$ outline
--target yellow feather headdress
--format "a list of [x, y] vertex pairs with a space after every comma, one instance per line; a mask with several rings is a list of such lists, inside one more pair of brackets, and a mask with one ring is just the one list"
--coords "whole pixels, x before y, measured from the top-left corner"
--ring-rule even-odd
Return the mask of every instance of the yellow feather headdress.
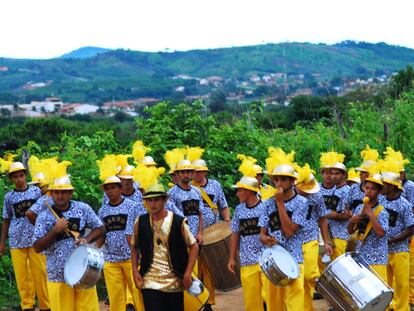
[[166, 162], [170, 169], [170, 172], [173, 172], [178, 162], [184, 160], [186, 153], [186, 149], [184, 148], [175, 148], [172, 150], [170, 150], [165, 153], [164, 158]]
[[118, 175], [120, 171], [119, 159], [116, 155], [110, 154], [106, 154], [102, 160], [97, 160], [96, 162], [99, 168], [100, 174], [99, 178], [103, 181], [104, 181], [109, 177]]
[[[53, 172], [58, 164], [58, 162], [57, 157], [48, 158], [44, 159], [39, 159], [39, 158], [35, 156], [31, 156], [29, 159], [28, 164], [31, 176], [32, 176], [32, 181], [35, 182], [39, 182], [41, 186], [50, 184], [52, 180]], [[35, 180], [37, 175], [38, 176], [42, 174], [43, 174], [44, 178], [41, 180]]]
[[132, 155], [134, 159], [135, 164], [137, 165], [142, 162], [147, 152], [148, 152], [152, 149], [151, 148], [144, 146], [143, 142], [139, 140], [138, 140], [133, 144], [132, 151]]
[[160, 177], [165, 171], [165, 169], [161, 167], [162, 168], [157, 168], [153, 166], [147, 166], [141, 163], [137, 165], [133, 172], [134, 180], [138, 182], [139, 182], [140, 186], [146, 191], [151, 186], [158, 183], [158, 181]]
[[297, 184], [307, 184], [315, 181], [314, 177], [315, 171], [311, 169], [308, 163], [306, 163], [302, 168], [301, 166], [296, 164], [294, 167], [297, 173], [296, 185]]
[[333, 167], [335, 163], [343, 163], [345, 159], [345, 155], [343, 154], [338, 153], [334, 151], [331, 151], [327, 152], [321, 153], [320, 162], [320, 167], [323, 168], [329, 168]]
[[204, 153], [204, 149], [203, 149], [200, 147], [187, 147], [186, 152], [186, 159], [190, 161], [191, 162], [201, 159], [202, 154]]
[[404, 165], [409, 163], [411, 162], [407, 159], [404, 159], [403, 155], [400, 151], [396, 151], [391, 147], [387, 147], [385, 152], [384, 153], [386, 162], [387, 161], [392, 161], [397, 163], [399, 167], [399, 172], [404, 171]]
[[277, 166], [285, 164], [286, 165], [294, 166], [294, 157], [295, 153], [296, 152], [292, 151], [289, 153], [287, 153], [280, 148], [270, 147], [268, 149], [269, 156], [266, 160], [266, 169], [269, 175], [270, 175]]
[[354, 169], [356, 168], [350, 168], [348, 171], [348, 175], [347, 180], [358, 182], [360, 181], [360, 177], [359, 172]]
[[244, 175], [242, 176], [252, 177], [256, 177], [257, 173], [257, 170], [255, 166], [256, 161], [257, 160], [249, 156], [246, 156], [242, 154], [238, 154], [237, 157], [238, 159], [242, 161], [240, 166], [239, 167], [239, 171]]
[[51, 180], [66, 176], [68, 176], [67, 169], [72, 163], [69, 161], [63, 161], [61, 162], [55, 163], [55, 164], [52, 170], [51, 171]]
[[377, 150], [373, 149], [371, 149], [369, 145], [366, 145], [365, 149], [360, 152], [361, 156], [364, 162], [367, 161], [373, 161], [377, 162], [379, 157], [379, 154]]
[[13, 158], [14, 159], [16, 155], [11, 154], [7, 154], [4, 158], [0, 158], [0, 173], [3, 173], [8, 172], [10, 166], [13, 162]]

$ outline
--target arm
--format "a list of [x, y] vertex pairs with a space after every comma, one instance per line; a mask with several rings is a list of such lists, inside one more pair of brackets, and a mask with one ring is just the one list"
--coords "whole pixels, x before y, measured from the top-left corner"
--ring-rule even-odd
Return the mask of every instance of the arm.
[[105, 243], [106, 239], [106, 234], [104, 234], [97, 239], [95, 244], [97, 248], [101, 248]]
[[105, 237], [105, 228], [103, 225], [92, 230], [89, 234], [89, 235], [84, 238], [81, 238], [76, 241], [77, 244], [85, 243], [89, 244], [94, 242], [98, 240], [100, 238]]
[[268, 235], [268, 231], [267, 228], [262, 227], [260, 230], [260, 239], [261, 243], [269, 247], [273, 246], [273, 245], [277, 244], [277, 240], [275, 238]]
[[29, 211], [26, 211], [25, 215], [28, 219], [31, 224], [34, 225], [35, 225], [37, 216], [37, 214], [32, 211], [28, 210]]
[[282, 232], [288, 237], [292, 237], [296, 232], [299, 228], [299, 225], [291, 221], [286, 211], [284, 201], [280, 198], [278, 198], [276, 202], [277, 202], [278, 210], [279, 218], [280, 216], [281, 228]]
[[53, 227], [46, 235], [39, 239], [34, 242], [33, 246], [36, 252], [39, 253], [45, 250], [51, 246], [55, 241], [58, 235], [66, 230], [67, 230], [68, 225], [68, 221], [63, 218], [59, 218], [61, 219], [58, 219]]
[[8, 232], [10, 224], [10, 219], [8, 218], [3, 218], [2, 228], [1, 232], [0, 243], [0, 258], [5, 254], [6, 248], [6, 241], [8, 237]]
[[235, 273], [234, 269], [235, 263], [235, 261], [234, 261], [239, 245], [240, 237], [238, 233], [234, 232], [233, 232], [231, 236], [230, 243], [230, 253], [229, 257], [228, 268], [231, 272]]
[[349, 234], [352, 234], [357, 231], [357, 226], [360, 222], [362, 218], [360, 215], [356, 215], [352, 217], [351, 218], [347, 226], [347, 230]]
[[370, 220], [372, 223], [372, 228], [377, 236], [381, 238], [382, 237], [385, 235], [386, 231], [378, 221], [377, 217], [374, 214], [371, 208], [366, 205], [365, 204], [365, 208], [367, 215], [368, 215]]
[[192, 283], [191, 275], [195, 264], [197, 259], [199, 248], [197, 243], [193, 243], [189, 248], [189, 253], [187, 266], [183, 277], [183, 285], [186, 289], [190, 287]]
[[328, 223], [325, 217], [323, 217], [319, 219], [319, 225], [321, 232], [322, 237], [324, 242], [324, 246], [325, 250], [328, 255], [332, 255], [332, 248], [329, 242], [329, 236]]
[[[198, 232], [196, 238], [197, 243], [202, 244], [202, 238], [203, 222], [203, 217], [201, 209], [200, 208], [199, 215], [199, 221]], [[200, 203], [201, 204], [203, 204], [201, 200]], [[200, 207], [203, 205], [199, 205]]]
[[340, 221], [344, 221], [349, 219], [353, 216], [352, 215], [347, 208], [345, 211], [340, 213], [338, 212], [333, 211], [331, 212], [327, 215], [325, 217], [328, 219]]
[[390, 244], [406, 240], [414, 234], [414, 225], [413, 225], [404, 230], [400, 235], [395, 237], [391, 239], [389, 239], [388, 244]]
[[220, 213], [224, 221], [229, 222], [230, 220], [230, 210], [227, 206], [226, 208], [220, 210]]

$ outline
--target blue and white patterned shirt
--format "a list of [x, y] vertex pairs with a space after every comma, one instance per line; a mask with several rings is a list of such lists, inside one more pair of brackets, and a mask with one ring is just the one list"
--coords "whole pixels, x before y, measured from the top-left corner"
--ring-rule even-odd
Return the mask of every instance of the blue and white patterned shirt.
[[9, 248], [22, 248], [33, 247], [32, 239], [34, 227], [25, 215], [25, 213], [41, 196], [41, 192], [39, 188], [35, 186], [31, 186], [23, 191], [13, 190], [6, 193], [4, 197], [3, 219], [10, 219], [10, 224], [8, 233], [9, 241]]
[[300, 235], [303, 243], [307, 243], [315, 240], [319, 241], [319, 219], [324, 217], [330, 212], [326, 208], [323, 197], [320, 192], [311, 194], [305, 198], [308, 200], [308, 209], [306, 213], [304, 229], [300, 230]]
[[[377, 236], [373, 228], [371, 229], [363, 244], [361, 241], [357, 241], [356, 249], [361, 257], [365, 260], [367, 264], [372, 265], [386, 265], [388, 262], [388, 238], [387, 233], [389, 229], [388, 220], [389, 217], [387, 212], [384, 208], [377, 217], [377, 220], [384, 230], [386, 234], [382, 237]], [[368, 219], [358, 225], [359, 230], [363, 233], [367, 225], [369, 220]], [[355, 210], [354, 216], [360, 214], [363, 208], [363, 204], [360, 204]], [[379, 204], [373, 208], [373, 211], [380, 206]]]
[[281, 231], [281, 223], [276, 201], [272, 198], [266, 201], [266, 213], [260, 217], [259, 226], [262, 227], [267, 228], [270, 235], [276, 238], [279, 244], [286, 248], [295, 259], [297, 263], [303, 263], [303, 259], [301, 231], [304, 227], [306, 222], [306, 215], [308, 211], [308, 200], [304, 197], [296, 193], [290, 200], [284, 201], [286, 211], [291, 221], [299, 226], [299, 228], [292, 237], [288, 237]]
[[[402, 234], [403, 231], [409, 227], [414, 225], [414, 218], [412, 209], [412, 205], [404, 198], [401, 196], [394, 200], [388, 200], [386, 199], [382, 201], [389, 215], [389, 228], [388, 239], [396, 237]], [[393, 243], [388, 245], [388, 252], [391, 253], [409, 252], [409, 244], [408, 239]]]
[[259, 257], [264, 247], [260, 240], [260, 233], [259, 220], [261, 216], [265, 214], [266, 210], [266, 203], [259, 200], [259, 203], [253, 207], [249, 207], [244, 203], [239, 204], [235, 209], [232, 221], [232, 231], [239, 234], [240, 239], [239, 246], [239, 254], [241, 267], [258, 264]]
[[48, 208], [45, 202], [47, 202], [51, 207], [53, 204], [53, 199], [49, 196], [45, 194], [46, 195], [43, 195], [31, 206], [29, 210], [37, 215], [38, 215], [43, 211]]
[[133, 232], [133, 227], [135, 219], [133, 211], [137, 208], [135, 206], [137, 203], [127, 199], [124, 199], [119, 205], [113, 206], [110, 202], [106, 203], [103, 203], [98, 212], [99, 217], [105, 225], [106, 235], [104, 253], [104, 258], [106, 262], [120, 262], [125, 261], [131, 258], [130, 249], [126, 237], [126, 235], [132, 236]]
[[[341, 213], [345, 211], [346, 205], [346, 198], [348, 194], [350, 188], [347, 184], [339, 188], [336, 187], [330, 199], [329, 205], [326, 205], [326, 207], [330, 211], [328, 212], [335, 211]], [[349, 239], [349, 235], [347, 230], [348, 220], [339, 221], [337, 220], [328, 219], [329, 230], [331, 238], [335, 239], [340, 239], [347, 240]]]
[[190, 189], [186, 190], [182, 188], [178, 185], [175, 185], [168, 191], [169, 199], [182, 213], [182, 215], [188, 219], [189, 227], [192, 234], [196, 237], [199, 229], [199, 216], [201, 212], [202, 214], [203, 203], [200, 191], [193, 186], [192, 185]]
[[346, 197], [346, 205], [349, 210], [354, 211], [354, 210], [358, 205], [362, 204], [365, 194], [362, 188], [362, 184], [360, 183], [356, 183], [351, 186], [349, 191]]
[[[207, 194], [210, 198], [213, 203], [221, 210], [228, 207], [227, 201], [222, 188], [218, 181], [210, 179], [207, 179], [207, 183], [201, 187]], [[203, 227], [205, 228], [210, 226], [218, 222], [219, 218], [218, 210], [213, 211], [213, 210], [203, 198], [203, 206], [202, 210], [203, 216]]]
[[[48, 280], [52, 282], [64, 282], [64, 267], [67, 260], [75, 248], [75, 240], [66, 233], [61, 233], [50, 247], [44, 251], [46, 258], [46, 264], [48, 276]], [[68, 227], [70, 230], [79, 232], [82, 236], [86, 228], [94, 229], [103, 226], [103, 223], [88, 204], [78, 201], [70, 201], [70, 207], [65, 211], [55, 210], [60, 217], [64, 217], [69, 222]], [[42, 238], [52, 230], [57, 221], [55, 217], [49, 209], [47, 209], [40, 213], [37, 218], [34, 231], [33, 242], [35, 242], [39, 239]]]
[[405, 179], [403, 182], [403, 192], [402, 194], [404, 198], [408, 200], [411, 204], [414, 204], [414, 182], [410, 180]]

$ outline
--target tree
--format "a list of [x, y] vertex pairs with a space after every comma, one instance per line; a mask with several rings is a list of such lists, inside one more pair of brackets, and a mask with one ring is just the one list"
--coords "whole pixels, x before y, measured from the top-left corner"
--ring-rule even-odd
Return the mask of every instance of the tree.
[[215, 90], [210, 93], [209, 107], [211, 112], [216, 112], [225, 110], [226, 98], [226, 94], [221, 90]]
[[392, 79], [390, 85], [390, 89], [389, 93], [392, 98], [397, 99], [401, 97], [402, 93], [408, 92], [414, 88], [413, 82], [414, 80], [414, 70], [412, 66], [411, 65], [407, 65], [406, 69], [403, 69], [398, 72]]

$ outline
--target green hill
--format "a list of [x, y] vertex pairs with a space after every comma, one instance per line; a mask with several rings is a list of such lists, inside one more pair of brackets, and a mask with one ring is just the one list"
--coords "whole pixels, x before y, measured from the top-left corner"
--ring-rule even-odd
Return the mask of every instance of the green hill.
[[[60, 58], [45, 60], [11, 59], [0, 58], [0, 66], [7, 66], [9, 70], [0, 72], [0, 93], [6, 93], [45, 96], [53, 95], [62, 97], [67, 100], [78, 100], [99, 101], [114, 98], [132, 98], [142, 96], [169, 97], [177, 85], [184, 85], [196, 92], [195, 82], [173, 80], [172, 77], [181, 74], [199, 78], [218, 76], [228, 79], [247, 79], [253, 74], [261, 74], [283, 72], [290, 74], [312, 74], [322, 81], [336, 76], [349, 77], [372, 76], [382, 74], [389, 74], [403, 68], [408, 64], [414, 64], [414, 49], [380, 43], [374, 44], [362, 42], [345, 41], [334, 45], [303, 43], [285, 43], [180, 52], [142, 52], [126, 50], [116, 50], [102, 51], [92, 57], [80, 58]], [[26, 83], [47, 82], [51, 85], [37, 89], [23, 88]]]

